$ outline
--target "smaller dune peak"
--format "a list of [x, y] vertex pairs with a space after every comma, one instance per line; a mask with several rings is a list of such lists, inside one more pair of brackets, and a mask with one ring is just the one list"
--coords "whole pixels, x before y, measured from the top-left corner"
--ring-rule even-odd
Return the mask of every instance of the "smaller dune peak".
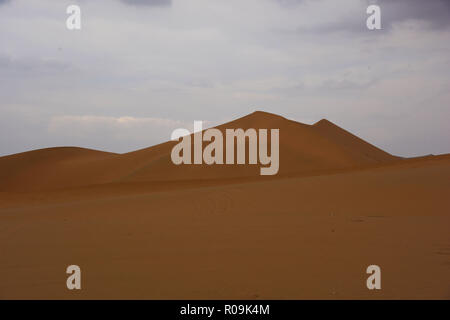
[[269, 120], [272, 119], [285, 119], [285, 118], [279, 115], [272, 113], [271, 113], [264, 111], [257, 110], [247, 115], [246, 117], [252, 118], [265, 119]]
[[315, 123], [314, 122], [314, 126], [336, 126], [335, 124], [328, 120], [324, 118], [320, 120]]

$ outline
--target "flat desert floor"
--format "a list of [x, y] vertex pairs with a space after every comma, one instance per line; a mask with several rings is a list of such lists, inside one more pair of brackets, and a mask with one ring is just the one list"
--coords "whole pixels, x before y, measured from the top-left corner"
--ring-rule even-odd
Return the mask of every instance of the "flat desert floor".
[[[176, 184], [158, 191], [147, 184], [107, 185], [39, 193], [2, 193], [0, 213], [0, 299], [92, 298], [183, 299], [379, 299], [419, 298], [450, 299], [450, 157], [436, 157], [436, 159], [378, 168], [324, 175], [295, 177], [260, 182], [248, 181], [202, 186]], [[72, 264], [80, 265], [82, 272], [82, 291], [69, 291], [66, 287], [66, 267]], [[382, 290], [368, 290], [366, 286], [366, 267], [372, 264], [380, 265], [382, 274]]]

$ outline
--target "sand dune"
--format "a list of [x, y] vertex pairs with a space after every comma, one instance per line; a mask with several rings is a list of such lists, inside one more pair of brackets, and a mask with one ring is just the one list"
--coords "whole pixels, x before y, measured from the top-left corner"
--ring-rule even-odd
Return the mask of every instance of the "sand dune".
[[[104, 298], [175, 299], [380, 299], [416, 298], [450, 299], [450, 155], [430, 156], [408, 159], [392, 156], [325, 120], [312, 125], [301, 124], [276, 115], [257, 112], [218, 127], [221, 131], [227, 128], [280, 128], [280, 174], [273, 177], [260, 177], [257, 166], [208, 166], [204, 165], [174, 166], [170, 160], [171, 142], [125, 154], [115, 154], [77, 148], [57, 148], [38, 150], [0, 158], [0, 298], [17, 299], [39, 298], [88, 299]], [[67, 291], [65, 268], [73, 263], [82, 268], [82, 291]], [[378, 264], [382, 271], [382, 290], [372, 292], [366, 288], [366, 266]]]
[[[130, 181], [167, 181], [253, 177], [259, 177], [259, 165], [229, 165], [219, 166], [197, 165], [193, 166], [185, 165], [175, 166], [170, 159], [170, 153], [175, 142], [168, 142], [152, 147], [125, 154], [114, 154], [77, 148], [54, 148], [32, 151], [0, 158], [0, 191], [16, 191], [45, 190], [96, 184]], [[322, 120], [313, 125], [307, 125], [286, 119], [276, 115], [264, 112], [255, 112], [249, 115], [217, 127], [222, 131], [226, 128], [255, 128], [280, 129], [280, 152], [281, 164], [278, 176], [284, 176], [288, 174], [302, 174], [318, 173], [331, 170], [358, 167], [395, 161], [399, 159], [369, 144], [326, 120]]]

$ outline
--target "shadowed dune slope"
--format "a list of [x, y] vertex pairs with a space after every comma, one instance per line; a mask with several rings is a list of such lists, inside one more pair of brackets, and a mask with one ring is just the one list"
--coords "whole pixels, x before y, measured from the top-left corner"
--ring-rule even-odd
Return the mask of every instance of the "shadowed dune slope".
[[94, 164], [104, 162], [117, 156], [117, 154], [76, 147], [56, 147], [36, 150], [0, 157], [0, 190], [9, 191], [54, 188], [60, 186], [65, 186], [85, 184], [99, 181], [96, 179], [90, 179], [90, 169]]
[[[27, 191], [53, 189], [119, 182], [148, 181], [169, 181], [211, 179], [226, 179], [244, 177], [260, 177], [260, 164], [252, 165], [173, 165], [170, 156], [172, 148], [177, 142], [170, 141], [152, 147], [124, 154], [117, 154], [73, 147], [51, 148], [21, 153], [0, 158], [0, 191]], [[277, 115], [258, 111], [248, 115], [216, 127], [224, 133], [226, 129], [248, 128], [261, 129], [280, 129], [280, 147], [279, 151], [280, 163], [278, 177], [293, 174], [315, 174], [332, 170], [353, 168], [390, 163], [402, 159], [391, 155], [357, 137], [326, 120], [322, 120], [313, 125], [308, 125], [286, 119]], [[204, 141], [203, 148], [208, 144]]]

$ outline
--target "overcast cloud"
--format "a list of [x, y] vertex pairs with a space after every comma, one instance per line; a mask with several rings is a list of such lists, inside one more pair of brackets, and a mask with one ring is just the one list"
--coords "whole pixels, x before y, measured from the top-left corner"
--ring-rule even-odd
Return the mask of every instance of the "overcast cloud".
[[[262, 109], [309, 124], [326, 118], [391, 153], [404, 156], [450, 153], [449, 133], [450, 100], [450, 2], [442, 0], [349, 0], [343, 1], [327, 0], [197, 0], [193, 1], [173, 0], [100, 0], [96, 1], [0, 0], [0, 155], [59, 145], [73, 145], [117, 152], [126, 152], [169, 140], [172, 129], [181, 126], [192, 127], [193, 120], [207, 120], [210, 126]], [[82, 31], [66, 30], [66, 6], [76, 3], [81, 6]], [[366, 9], [369, 4], [380, 4], [383, 30], [369, 31], [366, 27]]]

